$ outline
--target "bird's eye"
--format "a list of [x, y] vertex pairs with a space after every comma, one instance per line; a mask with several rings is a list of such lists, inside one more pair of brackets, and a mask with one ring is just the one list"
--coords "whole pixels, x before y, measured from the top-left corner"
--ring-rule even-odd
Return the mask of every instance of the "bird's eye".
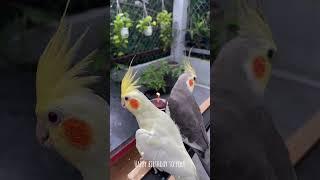
[[127, 97], [125, 97], [126, 102], [129, 98]]
[[273, 49], [269, 49], [267, 53], [268, 58], [271, 59], [272, 58], [274, 54], [274, 50]]
[[59, 121], [59, 119], [57, 113], [53, 112], [49, 112], [48, 115], [48, 120], [52, 123], [58, 123]]
[[196, 78], [196, 77], [193, 78], [195, 82]]

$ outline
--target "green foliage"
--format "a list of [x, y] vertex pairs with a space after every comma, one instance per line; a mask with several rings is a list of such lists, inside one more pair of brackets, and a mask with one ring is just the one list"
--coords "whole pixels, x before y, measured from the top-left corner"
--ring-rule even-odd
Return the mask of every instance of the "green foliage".
[[175, 79], [177, 79], [184, 71], [184, 67], [180, 65], [181, 66], [179, 66], [176, 68], [171, 68], [171, 72], [170, 72], [172, 77]]
[[140, 81], [141, 84], [149, 89], [153, 89], [154, 90], [159, 91], [160, 89], [165, 92], [165, 89], [166, 83], [164, 79], [164, 71], [159, 70], [159, 68], [158, 67], [154, 65], [150, 65], [143, 73], [139, 81]]
[[157, 25], [156, 21], [152, 21], [152, 17], [150, 16], [148, 16], [138, 21], [138, 23], [136, 27], [139, 32], [142, 33], [146, 30], [148, 26], [155, 26]]
[[128, 13], [119, 13], [115, 18], [112, 24], [110, 25], [113, 25], [113, 30], [111, 39], [114, 46], [119, 50], [116, 53], [117, 56], [121, 56], [124, 55], [124, 54], [121, 49], [123, 48], [127, 48], [128, 46], [128, 37], [123, 37], [121, 34], [122, 27], [123, 28], [128, 28], [132, 27], [132, 22], [130, 18]]
[[158, 91], [161, 90], [165, 93], [166, 92], [167, 82], [165, 81], [165, 77], [168, 76], [175, 79], [179, 77], [179, 75], [184, 71], [183, 66], [180, 65], [177, 67], [170, 66], [167, 61], [162, 61], [159, 66], [155, 65], [151, 65], [144, 70], [139, 81], [142, 85], [149, 89]]
[[201, 16], [202, 15], [197, 14], [196, 15], [192, 17], [192, 22], [191, 29], [189, 30], [191, 37], [191, 39], [196, 41], [200, 38], [205, 37], [209, 37], [210, 30], [209, 25], [206, 18]]
[[170, 47], [172, 39], [172, 13], [168, 13], [168, 11], [164, 10], [157, 14], [157, 23], [160, 24], [160, 38], [161, 44], [162, 44], [164, 49], [166, 49], [169, 47]]

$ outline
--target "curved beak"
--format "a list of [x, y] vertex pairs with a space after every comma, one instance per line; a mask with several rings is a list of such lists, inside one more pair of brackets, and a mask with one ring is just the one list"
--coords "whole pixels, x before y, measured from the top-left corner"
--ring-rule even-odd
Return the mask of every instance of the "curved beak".
[[47, 147], [51, 147], [51, 145], [49, 137], [49, 131], [47, 126], [46, 125], [42, 120], [38, 120], [37, 122], [36, 129], [36, 136], [38, 143], [42, 145]]
[[121, 99], [121, 104], [123, 108], [126, 108], [125, 103], [123, 99]]

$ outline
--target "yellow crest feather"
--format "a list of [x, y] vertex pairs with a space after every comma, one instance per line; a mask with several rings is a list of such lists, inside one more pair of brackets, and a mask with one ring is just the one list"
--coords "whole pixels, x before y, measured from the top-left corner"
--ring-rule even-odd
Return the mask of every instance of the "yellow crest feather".
[[269, 41], [275, 46], [276, 46], [273, 40], [272, 33], [266, 21], [265, 22], [266, 18], [263, 15], [261, 8], [262, 4], [257, 3], [256, 8], [251, 8], [248, 3], [247, 0], [234, 0], [238, 9], [238, 13], [239, 23], [240, 27], [239, 34], [242, 37], [252, 37], [261, 38], [265, 39]]
[[190, 73], [194, 76], [196, 76], [196, 73], [192, 66], [190, 61], [190, 57], [192, 49], [193, 48], [190, 48], [189, 53], [187, 60], [184, 61], [184, 72], [186, 73]]
[[122, 97], [131, 92], [136, 90], [141, 86], [137, 85], [139, 80], [139, 78], [135, 80], [134, 79], [134, 78], [136, 74], [135, 72], [134, 74], [131, 66], [131, 64], [133, 60], [132, 60], [129, 66], [128, 70], [124, 76], [121, 83], [121, 97]]
[[52, 101], [62, 98], [68, 95], [77, 93], [86, 92], [90, 92], [91, 90], [85, 86], [91, 84], [97, 80], [97, 76], [83, 76], [79, 77], [89, 65], [94, 52], [90, 53], [89, 55], [79, 62], [71, 67], [72, 60], [76, 51], [79, 47], [83, 38], [87, 31], [83, 33], [73, 46], [69, 49], [70, 37], [70, 28], [67, 27], [64, 19], [68, 5], [70, 0], [68, 0], [64, 13], [61, 19], [57, 30], [49, 42], [43, 53], [40, 57], [37, 68], [36, 87], [37, 102], [36, 109], [37, 113], [48, 106]]

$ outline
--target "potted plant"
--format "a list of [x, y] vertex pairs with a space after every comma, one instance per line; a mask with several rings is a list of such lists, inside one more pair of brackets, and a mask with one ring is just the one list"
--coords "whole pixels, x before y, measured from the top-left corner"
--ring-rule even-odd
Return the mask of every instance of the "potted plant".
[[168, 11], [167, 10], [163, 10], [157, 14], [157, 22], [160, 26], [160, 40], [164, 48], [165, 49], [167, 49], [169, 46], [170, 48], [172, 37], [172, 13], [168, 13]]
[[[132, 25], [132, 22], [130, 18], [128, 13], [118, 13], [115, 18], [112, 24], [113, 26], [112, 38], [111, 38], [113, 43], [115, 47], [119, 49], [122, 48], [127, 48], [128, 45], [129, 29]], [[121, 56], [125, 54], [121, 51], [117, 51], [117, 56]]]
[[162, 98], [160, 98], [160, 94], [158, 91], [156, 94], [157, 97], [150, 100], [157, 108], [163, 111], [165, 111], [167, 103], [167, 100]]
[[156, 21], [153, 21], [151, 15], [150, 17], [149, 15], [144, 18], [138, 21], [138, 23], [136, 27], [138, 31], [142, 33], [146, 36], [151, 36], [153, 31], [152, 28], [152, 26], [156, 26]]
[[151, 99], [155, 97], [156, 93], [158, 93], [165, 94], [170, 92], [180, 74], [183, 72], [183, 68], [180, 65], [172, 63], [168, 63], [167, 61], [163, 61], [158, 65], [151, 65], [145, 69], [140, 78], [140, 83], [145, 89], [144, 91], [146, 96]]

